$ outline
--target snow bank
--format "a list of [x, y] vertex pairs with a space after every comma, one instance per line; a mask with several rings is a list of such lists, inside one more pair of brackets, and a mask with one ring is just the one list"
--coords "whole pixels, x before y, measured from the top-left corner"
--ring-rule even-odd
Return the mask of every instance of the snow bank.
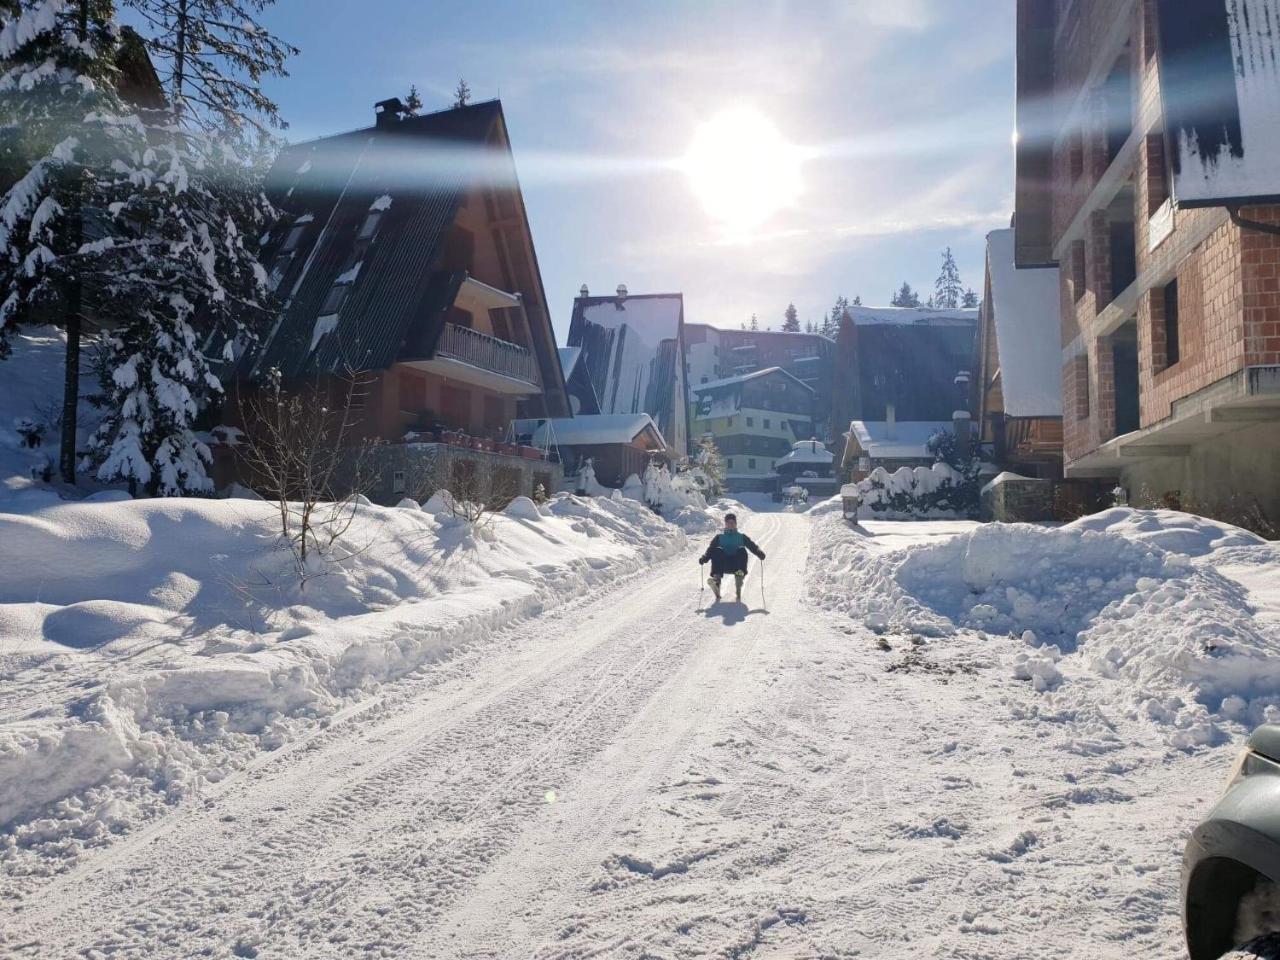
[[990, 523], [945, 539], [889, 550], [828, 512], [816, 524], [814, 554], [826, 560], [815, 568], [815, 598], [826, 607], [842, 610], [873, 629], [939, 637], [970, 633], [1018, 638], [1009, 646], [1011, 674], [1041, 690], [1066, 689], [1087, 677], [1115, 679], [1129, 709], [1168, 727], [1170, 742], [1183, 747], [1216, 741], [1223, 718], [1253, 723], [1280, 716], [1280, 630], [1253, 615], [1245, 587], [1214, 569], [1216, 561], [1242, 562], [1242, 551], [1280, 571], [1280, 550], [1244, 530], [1180, 513], [1116, 508], [1060, 528]]
[[[362, 505], [337, 547], [346, 560], [325, 565], [301, 584], [290, 553], [279, 542], [271, 505], [244, 499], [207, 500], [160, 499], [113, 503], [61, 503], [0, 515], [0, 634], [8, 640], [0, 652], [0, 822], [18, 824], [0, 839], [0, 860], [23, 844], [82, 842], [141, 812], [121, 813], [118, 800], [129, 793], [159, 803], [240, 766], [258, 749], [283, 743], [297, 726], [317, 722], [362, 688], [403, 675], [460, 644], [483, 639], [495, 629], [686, 548], [685, 533], [636, 501], [559, 495], [540, 508], [523, 497], [478, 528], [454, 518], [439, 493], [420, 510], [409, 500], [394, 509]], [[95, 791], [116, 798], [108, 812], [94, 802]]]

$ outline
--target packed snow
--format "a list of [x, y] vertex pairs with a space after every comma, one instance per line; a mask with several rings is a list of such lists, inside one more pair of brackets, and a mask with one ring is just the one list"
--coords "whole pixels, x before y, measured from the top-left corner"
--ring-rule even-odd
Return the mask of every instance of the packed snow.
[[[45, 850], [71, 851], [242, 765], [253, 750], [280, 744], [296, 729], [321, 720], [362, 689], [403, 675], [517, 618], [530, 615], [684, 548], [686, 534], [634, 500], [559, 496], [539, 508], [523, 497], [479, 527], [455, 518], [447, 494], [437, 494], [422, 509], [409, 499], [396, 508], [358, 507], [330, 562], [317, 562], [300, 578], [292, 554], [280, 544], [275, 505], [247, 499], [58, 503], [0, 516], [0, 635], [8, 638], [0, 652], [0, 823], [40, 815], [11, 833], [0, 857]], [[91, 799], [105, 782], [120, 785], [127, 799], [115, 798], [105, 827], [102, 807]]]

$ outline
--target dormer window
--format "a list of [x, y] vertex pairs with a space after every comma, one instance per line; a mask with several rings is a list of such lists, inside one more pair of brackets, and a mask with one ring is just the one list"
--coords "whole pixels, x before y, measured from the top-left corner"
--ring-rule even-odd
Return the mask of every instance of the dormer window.
[[351, 283], [335, 283], [329, 290], [320, 311], [320, 316], [335, 314], [340, 311], [351, 289]]
[[282, 253], [291, 253], [297, 249], [307, 228], [309, 221], [294, 224], [287, 232], [280, 251]]
[[376, 233], [383, 215], [384, 211], [380, 210], [372, 210], [367, 214], [362, 223], [357, 236], [357, 241], [370, 241]]

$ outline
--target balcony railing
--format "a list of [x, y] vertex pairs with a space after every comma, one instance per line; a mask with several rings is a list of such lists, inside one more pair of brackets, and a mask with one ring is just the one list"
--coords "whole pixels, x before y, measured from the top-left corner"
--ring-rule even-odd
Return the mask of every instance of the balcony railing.
[[539, 383], [536, 360], [529, 350], [519, 345], [484, 334], [462, 326], [446, 323], [436, 349], [436, 356], [456, 360], [498, 374], [533, 384]]

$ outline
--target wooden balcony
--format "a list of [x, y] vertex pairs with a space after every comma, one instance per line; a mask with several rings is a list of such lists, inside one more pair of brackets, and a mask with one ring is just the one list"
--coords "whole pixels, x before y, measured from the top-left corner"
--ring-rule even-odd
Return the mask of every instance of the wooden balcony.
[[418, 369], [506, 394], [521, 396], [538, 393], [542, 390], [536, 359], [525, 347], [457, 325], [445, 323], [431, 359], [409, 361], [409, 365]]

